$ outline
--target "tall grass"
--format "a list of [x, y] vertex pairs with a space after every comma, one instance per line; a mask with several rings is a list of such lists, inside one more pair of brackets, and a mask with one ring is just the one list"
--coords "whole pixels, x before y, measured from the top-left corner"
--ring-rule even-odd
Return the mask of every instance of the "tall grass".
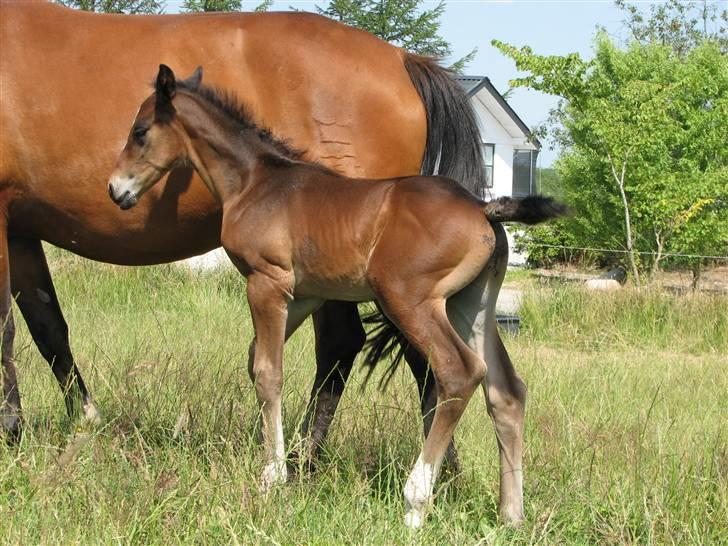
[[728, 320], [727, 297], [718, 295], [701, 293], [672, 294], [657, 288], [629, 289], [609, 293], [562, 286], [554, 288], [533, 288], [526, 293], [520, 312], [528, 334], [532, 339], [550, 344], [591, 350], [640, 348], [664, 351], [677, 351], [697, 355], [705, 353], [728, 354]]
[[[725, 298], [644, 294], [592, 296], [567, 288], [530, 294], [524, 300], [522, 335], [505, 339], [511, 357], [530, 388], [526, 432], [526, 524], [517, 530], [501, 527], [497, 520], [497, 450], [482, 396], [474, 398], [456, 434], [464, 472], [442, 477], [431, 519], [416, 535], [403, 528], [402, 486], [422, 444], [416, 390], [408, 372], [400, 369], [387, 392], [376, 391], [377, 377], [364, 386], [364, 370], [356, 371], [343, 398], [316, 473], [302, 474], [265, 497], [256, 487], [261, 466], [255, 396], [247, 376], [245, 357], [252, 331], [241, 278], [230, 270], [198, 275], [177, 267], [119, 268], [66, 258], [54, 260], [56, 286], [70, 327], [74, 354], [106, 420], [103, 427], [91, 433], [77, 432], [65, 416], [59, 389], [22, 325], [15, 344], [27, 430], [20, 447], [0, 446], [0, 535], [7, 543], [126, 543], [355, 544], [594, 543], [713, 544], [728, 541], [725, 524], [728, 507], [728, 366], [725, 333]], [[312, 331], [308, 323], [288, 342], [285, 357], [284, 425], [289, 448], [294, 448], [315, 368]]]

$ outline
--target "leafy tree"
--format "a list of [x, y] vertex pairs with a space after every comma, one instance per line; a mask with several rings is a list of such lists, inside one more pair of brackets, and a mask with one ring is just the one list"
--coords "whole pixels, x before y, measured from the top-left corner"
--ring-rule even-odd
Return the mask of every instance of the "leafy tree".
[[[380, 38], [418, 54], [442, 58], [451, 55], [452, 51], [450, 44], [439, 35], [442, 16], [445, 10], [445, 3], [441, 0], [433, 9], [422, 9], [423, 0], [332, 0], [325, 8], [315, 6], [318, 13], [369, 32]], [[473, 49], [469, 54], [454, 63], [451, 68], [459, 73], [474, 57], [478, 49]]]
[[701, 2], [687, 2], [679, 0], [669, 0], [665, 2], [652, 4], [648, 16], [635, 6], [627, 3], [623, 0], [615, 0], [615, 5], [627, 13], [627, 18], [623, 23], [630, 33], [631, 39], [643, 44], [651, 44], [655, 43], [671, 47], [678, 55], [683, 56], [703, 42], [709, 40], [718, 42], [724, 52], [728, 51], [728, 9], [718, 10], [719, 3], [712, 3], [705, 0]]
[[596, 38], [594, 59], [587, 62], [575, 54], [564, 56], [539, 56], [527, 47], [519, 49], [495, 40], [493, 44], [528, 75], [510, 83], [536, 89], [562, 98], [552, 118], [557, 124], [552, 136], [564, 150], [556, 165], [562, 180], [564, 195], [577, 214], [557, 225], [584, 247], [625, 248], [628, 266], [639, 285], [641, 272], [658, 269], [666, 254], [725, 254], [728, 241], [728, 96], [728, 60], [715, 42], [705, 42], [680, 57], [670, 46], [634, 43], [623, 52], [602, 32]]
[[[243, 11], [242, 0], [184, 0], [182, 6], [182, 10], [189, 12], [224, 12]], [[273, 0], [265, 0], [254, 8], [254, 11], [259, 12], [267, 11], [273, 3]]]
[[148, 14], [157, 14], [163, 11], [165, 2], [162, 0], [55, 0], [59, 3], [65, 6], [86, 11], [109, 13]]

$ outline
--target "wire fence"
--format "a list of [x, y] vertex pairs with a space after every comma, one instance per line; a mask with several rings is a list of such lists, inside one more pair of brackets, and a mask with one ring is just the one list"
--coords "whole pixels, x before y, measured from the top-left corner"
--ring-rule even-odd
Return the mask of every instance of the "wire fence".
[[[614, 249], [590, 247], [585, 247], [569, 246], [530, 242], [527, 246], [576, 251], [585, 251], [609, 253], [618, 253], [629, 254], [631, 251], [624, 249]], [[701, 259], [721, 261], [728, 261], [728, 256], [708, 255], [673, 253], [667, 252], [665, 253], [660, 253], [660, 258], [677, 257], [695, 259]], [[654, 251], [635, 251], [631, 252], [638, 255], [646, 255], [657, 256], [658, 253]]]

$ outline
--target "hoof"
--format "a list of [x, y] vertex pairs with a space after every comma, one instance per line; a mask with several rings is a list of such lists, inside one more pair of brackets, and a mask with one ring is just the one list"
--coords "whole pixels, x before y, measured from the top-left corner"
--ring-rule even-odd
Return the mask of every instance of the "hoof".
[[6, 416], [8, 415], [2, 417], [2, 425], [4, 432], [5, 430], [6, 442], [10, 445], [17, 445], [22, 440], [22, 420], [18, 415]]
[[501, 520], [506, 527], [516, 528], [522, 525], [525, 519], [522, 509], [514, 508], [509, 509], [501, 510], [500, 517]]
[[288, 469], [291, 474], [298, 475], [299, 473], [305, 475], [314, 473], [318, 470], [317, 465], [317, 459], [311, 455], [306, 456], [304, 452], [293, 451], [289, 454], [287, 463]]
[[405, 516], [405, 525], [409, 528], [413, 530], [419, 529], [424, 521], [424, 514], [420, 510], [411, 509]]
[[83, 412], [82, 423], [88, 425], [92, 427], [97, 427], [102, 424], [102, 420], [101, 416], [93, 402], [89, 401], [83, 405]]
[[287, 467], [285, 461], [275, 461], [277, 462], [268, 463], [263, 470], [261, 477], [261, 489], [264, 493], [270, 491], [275, 485], [285, 483], [287, 479]]
[[454, 445], [451, 443], [448, 447], [446, 454], [444, 464], [445, 470], [452, 475], [458, 475], [462, 473], [462, 467], [459, 458], [458, 452]]

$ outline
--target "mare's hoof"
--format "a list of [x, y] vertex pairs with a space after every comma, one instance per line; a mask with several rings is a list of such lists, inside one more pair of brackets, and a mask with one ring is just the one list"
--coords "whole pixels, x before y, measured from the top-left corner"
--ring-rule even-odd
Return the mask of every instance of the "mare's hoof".
[[102, 423], [102, 419], [100, 414], [97, 408], [93, 402], [89, 401], [89, 402], [83, 404], [83, 415], [81, 419], [83, 424], [88, 425], [92, 427], [99, 427]]
[[311, 455], [306, 456], [296, 450], [289, 453], [287, 464], [289, 472], [294, 475], [302, 474], [302, 475], [315, 473], [318, 469], [317, 464], [317, 458]]
[[17, 445], [22, 440], [22, 419], [18, 416], [15, 415], [11, 416], [5, 416], [1, 417], [2, 427], [5, 433], [6, 441], [9, 445]]

